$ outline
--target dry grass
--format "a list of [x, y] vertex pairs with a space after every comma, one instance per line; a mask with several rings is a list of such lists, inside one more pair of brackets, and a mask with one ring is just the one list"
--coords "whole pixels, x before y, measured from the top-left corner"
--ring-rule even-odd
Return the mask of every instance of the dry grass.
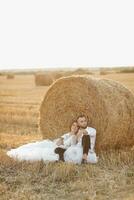
[[44, 163], [43, 161], [33, 162], [24, 161], [20, 162], [15, 161], [7, 156], [6, 156], [5, 152], [10, 148], [16, 147], [26, 143], [30, 141], [40, 140], [40, 136], [31, 135], [27, 136], [20, 136], [14, 135], [13, 137], [9, 134], [1, 134], [0, 161], [0, 199], [4, 200], [9, 199], [18, 199], [16, 200], [25, 199], [71, 199], [77, 198], [78, 200], [85, 199], [103, 200], [122, 199], [129, 196], [131, 194], [133, 194], [134, 180], [134, 151], [112, 151], [108, 153], [104, 152], [99, 155], [100, 157], [98, 164], [79, 165], [63, 163]]
[[[39, 107], [44, 95], [48, 88], [44, 86], [40, 87], [36, 87], [34, 81], [34, 76], [28, 75], [23, 76], [19, 75], [12, 80], [8, 80], [3, 75], [0, 80], [0, 148], [0, 200], [32, 200], [36, 199], [40, 200], [44, 199], [47, 200], [49, 199], [54, 200], [61, 199], [72, 200], [76, 199], [81, 200], [134, 200], [134, 150], [103, 152], [99, 156], [99, 163], [95, 165], [90, 164], [85, 166], [61, 163], [51, 163], [35, 162], [31, 163], [26, 161], [22, 162], [17, 162], [5, 155], [7, 150], [8, 150], [29, 142], [40, 140], [42, 137], [38, 131], [38, 125], [37, 123], [39, 115]], [[134, 92], [134, 73], [124, 74], [109, 74], [104, 76], [121, 82], [127, 86], [130, 90]], [[45, 136], [49, 138], [49, 135]]]
[[130, 67], [123, 69], [122, 67], [121, 71], [120, 69], [118, 73], [134, 73], [134, 67]]
[[44, 95], [45, 91], [47, 91], [48, 87], [36, 87], [34, 81], [34, 76], [30, 75], [19, 75], [13, 80], [6, 80], [6, 77], [1, 77], [0, 92], [0, 132], [8, 133], [12, 134], [16, 133], [20, 135], [25, 134], [30, 134], [37, 133], [38, 131], [38, 122], [37, 124], [39, 114], [39, 110], [40, 102], [42, 99]]

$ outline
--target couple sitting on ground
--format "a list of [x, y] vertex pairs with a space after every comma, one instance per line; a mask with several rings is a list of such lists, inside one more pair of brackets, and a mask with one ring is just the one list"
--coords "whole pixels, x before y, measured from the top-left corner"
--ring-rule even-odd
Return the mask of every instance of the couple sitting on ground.
[[95, 163], [97, 162], [97, 158], [94, 150], [96, 137], [96, 129], [91, 127], [89, 127], [87, 126], [88, 122], [86, 117], [84, 116], [86, 115], [81, 115], [77, 117], [77, 120], [72, 123], [70, 132], [63, 135], [59, 138], [53, 141], [57, 144], [58, 147], [55, 149], [55, 153], [59, 155], [59, 160], [62, 161], [71, 161], [76, 163], [78, 162], [79, 164], [81, 159], [81, 163], [85, 163], [90, 162]]
[[72, 123], [70, 127], [70, 132], [66, 133], [59, 138], [54, 140], [46, 139], [39, 141], [38, 141], [31, 143], [25, 144], [17, 148], [7, 151], [7, 155], [18, 160], [37, 161], [42, 160], [46, 162], [56, 161], [57, 162], [58, 160], [68, 162], [72, 162], [76, 164], [87, 163], [97, 163], [98, 159], [94, 150], [96, 137], [96, 129], [91, 127], [87, 126], [88, 122], [87, 118], [83, 115], [80, 115], [77, 119], [77, 120]]

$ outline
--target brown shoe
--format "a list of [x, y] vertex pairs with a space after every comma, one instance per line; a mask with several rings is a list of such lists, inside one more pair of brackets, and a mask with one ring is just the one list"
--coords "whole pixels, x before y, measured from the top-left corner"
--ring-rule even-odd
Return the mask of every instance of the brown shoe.
[[87, 160], [86, 159], [82, 159], [81, 165], [82, 164], [87, 164]]

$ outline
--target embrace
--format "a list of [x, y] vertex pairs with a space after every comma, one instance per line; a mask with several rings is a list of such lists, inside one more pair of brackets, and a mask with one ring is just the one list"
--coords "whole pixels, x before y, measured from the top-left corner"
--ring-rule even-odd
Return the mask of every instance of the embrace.
[[76, 164], [96, 163], [98, 162], [98, 158], [96, 155], [95, 151], [96, 129], [91, 127], [87, 127], [88, 121], [85, 115], [81, 115], [77, 117], [77, 118], [70, 126], [70, 130], [69, 132], [64, 134], [60, 137], [54, 140], [46, 139], [42, 141], [38, 141], [33, 143], [29, 143], [21, 146], [15, 149], [11, 149], [11, 150], [7, 152], [7, 155], [18, 160], [27, 160], [34, 161], [41, 160], [49, 162], [56, 161], [56, 162], [60, 161], [65, 162], [72, 162]]

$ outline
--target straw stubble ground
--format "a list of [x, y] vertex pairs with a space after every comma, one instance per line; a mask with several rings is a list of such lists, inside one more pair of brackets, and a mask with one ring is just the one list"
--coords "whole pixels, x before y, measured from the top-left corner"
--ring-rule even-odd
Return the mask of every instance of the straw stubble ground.
[[[42, 137], [38, 131], [38, 125], [39, 109], [40, 103], [44, 96], [45, 91], [47, 91], [48, 87], [36, 87], [34, 81], [34, 77], [29, 75], [23, 76], [15, 76], [15, 78], [7, 81], [6, 77], [0, 77], [0, 199], [4, 200], [13, 199], [21, 200], [24, 199], [46, 199], [81, 199], [110, 200], [115, 199], [130, 200], [134, 200], [134, 151], [132, 148], [131, 150], [104, 152], [99, 155], [99, 163], [95, 165], [90, 164], [85, 166], [61, 163], [55, 163], [45, 164], [42, 162], [36, 162], [32, 163], [28, 162], [18, 162], [6, 156], [6, 151], [11, 148], [13, 148], [32, 141], [42, 140]], [[113, 78], [114, 80], [118, 80], [123, 83], [134, 93], [134, 74], [124, 74], [112, 74], [104, 75], [103, 77]]]

